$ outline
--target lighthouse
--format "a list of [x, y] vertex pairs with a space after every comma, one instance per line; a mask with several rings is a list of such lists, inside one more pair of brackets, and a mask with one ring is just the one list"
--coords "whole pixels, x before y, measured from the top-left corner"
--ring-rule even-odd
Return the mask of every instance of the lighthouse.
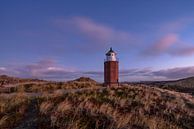
[[118, 60], [116, 56], [117, 55], [113, 50], [111, 47], [110, 49], [106, 54], [106, 58], [104, 62], [104, 85], [107, 86], [118, 86], [119, 84], [119, 74], [118, 76], [119, 65], [118, 67], [119, 63]]

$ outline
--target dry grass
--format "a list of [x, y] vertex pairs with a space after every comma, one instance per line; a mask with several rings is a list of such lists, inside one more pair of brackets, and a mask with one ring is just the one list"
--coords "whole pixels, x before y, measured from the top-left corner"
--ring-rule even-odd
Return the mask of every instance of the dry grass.
[[95, 83], [97, 82], [88, 81], [90, 82], [84, 81], [71, 81], [69, 82], [55, 82], [39, 83], [36, 84], [32, 83], [26, 84], [22, 84], [18, 86], [17, 86], [15, 91], [18, 92], [46, 92], [50, 93], [55, 91], [58, 90], [76, 89], [87, 88], [92, 88], [99, 87], [102, 85]]
[[[186, 128], [191, 129], [194, 127], [194, 108], [193, 108], [184, 102], [194, 105], [192, 96], [184, 94], [180, 94], [176, 92], [168, 91], [164, 91], [158, 88], [152, 88], [140, 86], [136, 87], [130, 86], [132, 87], [110, 88], [103, 90], [89, 90], [82, 93], [72, 93], [64, 95], [58, 96], [55, 98], [51, 98], [48, 100], [56, 103], [56, 107], [52, 109], [52, 113], [48, 114], [41, 115], [41, 117], [50, 119], [50, 121], [54, 127], [58, 128], [62, 127], [67, 128], [85, 128], [83, 129], [92, 128], [108, 128], [106, 129], [117, 128], [122, 129], [127, 128], [154, 129], [182, 129]], [[46, 125], [40, 125], [41, 127]]]
[[25, 114], [26, 111], [31, 100], [32, 99], [30, 99], [26, 96], [22, 94], [17, 94], [11, 97], [2, 97], [1, 95], [0, 102], [0, 127], [2, 128], [6, 128], [10, 127], [11, 128], [17, 125], [22, 119]]
[[[194, 129], [194, 99], [191, 95], [165, 90], [158, 88], [153, 88], [142, 86], [124, 86], [122, 87], [117, 87], [102, 89], [93, 89], [85, 90], [81, 92], [71, 92], [64, 94], [56, 92], [51, 95], [45, 95], [34, 99], [39, 102], [37, 102], [37, 106], [39, 110], [38, 121], [37, 125], [39, 129], [55, 128], [62, 129]], [[12, 114], [17, 114], [22, 106], [26, 107], [30, 103], [30, 99], [25, 96], [20, 95], [19, 97], [9, 98], [5, 98], [0, 101], [1, 112], [0, 127], [8, 126], [13, 127], [17, 125], [22, 120], [22, 116], [25, 110], [20, 114], [18, 119], [14, 119], [15, 123], [12, 123], [14, 116], [13, 118]]]

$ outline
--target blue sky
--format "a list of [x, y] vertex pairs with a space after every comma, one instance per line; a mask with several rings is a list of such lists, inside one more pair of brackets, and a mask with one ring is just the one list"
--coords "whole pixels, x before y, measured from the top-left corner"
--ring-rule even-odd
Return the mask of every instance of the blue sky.
[[194, 7], [193, 9], [194, 1], [190, 0], [185, 1], [181, 0], [152, 0], [148, 1], [138, 0], [134, 1], [130, 0], [92, 0], [84, 0], [80, 1], [76, 0], [31, 0], [5, 1], [0, 1], [0, 61], [0, 74], [6, 74], [21, 77], [29, 77], [56, 80], [67, 80], [76, 78], [80, 76], [89, 76], [99, 81], [103, 81], [103, 61], [107, 50], [111, 47], [117, 52], [120, 63], [120, 80], [125, 81], [156, 80], [164, 80], [175, 79], [194, 75]]

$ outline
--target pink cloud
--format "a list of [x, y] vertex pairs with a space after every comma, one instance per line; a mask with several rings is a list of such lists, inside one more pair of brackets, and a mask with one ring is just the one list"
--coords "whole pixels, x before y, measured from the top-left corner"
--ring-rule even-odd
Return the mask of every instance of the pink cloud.
[[[187, 67], [176, 67], [167, 69], [155, 70], [151, 69], [153, 68], [142, 68], [126, 69], [120, 70], [119, 76], [120, 74], [120, 80], [123, 81], [152, 81], [167, 80], [171, 80], [183, 78], [188, 77], [194, 76], [194, 66], [189, 66]], [[86, 73], [84, 74], [93, 75], [93, 77], [98, 76], [103, 76], [103, 72], [97, 71], [92, 71], [88, 72], [84, 72]]]
[[176, 19], [176, 20], [165, 23], [159, 26], [159, 31], [155, 34], [160, 35], [164, 35], [164, 36], [159, 38], [157, 41], [150, 45], [149, 44], [145, 50], [144, 48], [143, 54], [150, 55], [158, 56], [159, 55], [166, 54], [174, 56], [189, 56], [193, 54], [194, 54], [194, 46], [184, 41], [179, 35], [181, 35], [181, 31], [185, 30], [189, 25], [193, 23], [194, 19], [193, 17], [184, 17], [182, 18]]
[[180, 47], [170, 51], [169, 54], [173, 55], [174, 56], [189, 56], [194, 54], [194, 46], [183, 46], [181, 47]]
[[59, 26], [59, 27], [64, 29], [67, 30], [67, 28], [76, 31], [74, 32], [79, 32], [79, 34], [93, 41], [105, 43], [106, 42], [111, 42], [128, 43], [133, 43], [130, 41], [134, 41], [135, 40], [135, 36], [129, 32], [115, 29], [115, 28], [96, 22], [91, 19], [84, 17], [80, 17], [76, 16], [69, 19], [60, 18], [55, 21], [55, 24]]
[[1, 72], [2, 71], [6, 71], [6, 68], [4, 67], [0, 67]]
[[176, 79], [188, 77], [194, 76], [194, 66], [191, 66], [187, 67], [178, 67], [167, 69], [166, 69], [155, 71], [153, 73], [154, 76], [158, 76], [165, 77], [167, 79]]
[[88, 36], [91, 38], [102, 41], [107, 41], [107, 39], [111, 39], [114, 32], [111, 28], [104, 26], [94, 22], [90, 19], [85, 18], [81, 17], [75, 17], [71, 19], [71, 21], [79, 31]]
[[71, 68], [65, 68], [62, 66], [58, 65], [56, 61], [54, 60], [48, 59], [50, 60], [42, 60], [36, 63], [25, 66], [25, 68], [24, 68], [30, 76], [35, 77], [43, 78], [48, 77], [56, 76], [57, 75], [64, 74], [69, 72], [73, 72], [74, 70]]
[[160, 39], [147, 49], [146, 49], [145, 53], [149, 55], [156, 55], [164, 53], [168, 51], [170, 47], [172, 47], [175, 43], [179, 42], [178, 36], [176, 34], [170, 33], [166, 35]]
[[27, 78], [35, 78], [53, 80], [63, 80], [71, 78], [77, 77], [76, 73], [74, 68], [65, 67], [58, 64], [55, 60], [49, 59], [45, 59], [38, 62], [30, 64], [19, 66], [16, 65], [4, 67], [0, 67], [0, 75], [4, 74], [12, 76], [22, 77]]
[[192, 45], [188, 45], [188, 43], [186, 43], [180, 40], [177, 34], [167, 34], [167, 35], [158, 40], [158, 42], [155, 42], [148, 50], [147, 48], [145, 52], [143, 53], [147, 53], [145, 54], [155, 56], [162, 54], [168, 54], [172, 56], [189, 56], [194, 54], [194, 46]]
[[153, 49], [158, 50], [156, 51], [162, 52], [166, 50], [173, 45], [178, 41], [178, 36], [175, 34], [168, 34], [162, 38], [154, 45]]
[[[44, 60], [29, 65], [15, 66], [0, 67], [0, 75], [4, 74], [12, 76], [28, 78], [34, 78], [50, 80], [70, 80], [83, 76], [92, 77], [100, 81], [103, 81], [103, 71], [79, 71], [71, 68], [67, 68], [63, 66], [61, 66], [54, 61], [52, 60]], [[188, 67], [178, 67], [167, 69], [155, 70], [151, 68], [137, 68], [121, 70], [120, 71], [119, 76], [120, 74], [120, 80], [123, 81], [138, 81], [147, 80], [151, 81], [156, 80], [166, 80], [182, 78], [192, 76], [194, 76], [194, 66], [190, 66]]]

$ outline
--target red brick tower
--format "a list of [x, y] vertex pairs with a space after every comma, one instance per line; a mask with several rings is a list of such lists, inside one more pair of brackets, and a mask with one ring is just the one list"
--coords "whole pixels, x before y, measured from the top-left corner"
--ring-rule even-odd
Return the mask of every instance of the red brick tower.
[[104, 62], [104, 85], [107, 86], [117, 86], [119, 85], [118, 72], [119, 74], [118, 70], [119, 72], [118, 65], [119, 63], [116, 57], [116, 54], [112, 49], [111, 47], [110, 49], [106, 54], [106, 58]]

